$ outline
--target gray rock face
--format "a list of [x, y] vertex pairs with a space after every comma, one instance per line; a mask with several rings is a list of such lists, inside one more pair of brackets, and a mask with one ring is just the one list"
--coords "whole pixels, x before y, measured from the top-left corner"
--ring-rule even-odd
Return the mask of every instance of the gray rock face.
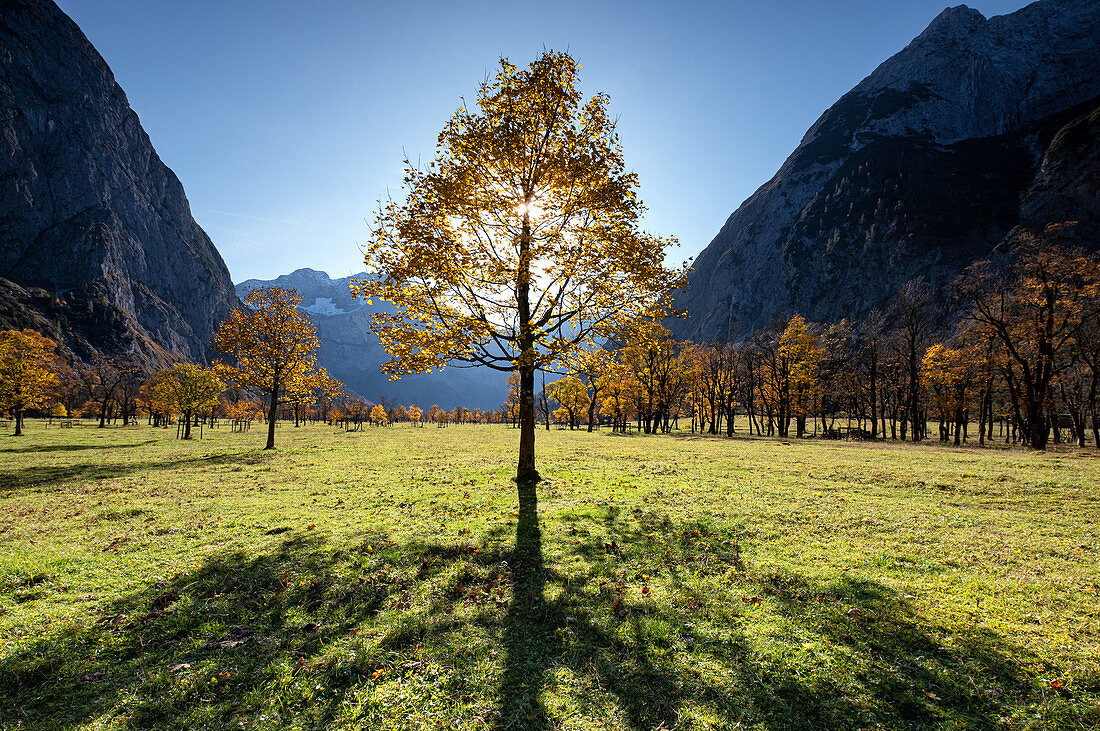
[[[1095, 220], [1100, 202], [1080, 176], [1096, 175], [1096, 155], [1079, 157], [1097, 127], [1093, 111], [1100, 102], [1100, 4], [1092, 0], [1042, 0], [1009, 15], [988, 19], [964, 5], [943, 11], [910, 45], [889, 59], [821, 116], [778, 172], [735, 211], [709, 246], [697, 258], [688, 288], [676, 302], [691, 318], [669, 323], [678, 336], [701, 341], [741, 337], [783, 315], [798, 312], [818, 321], [854, 317], [884, 303], [909, 279], [922, 275], [938, 286], [950, 282], [971, 260], [988, 252], [1018, 226], [1065, 220]], [[1075, 126], [1076, 133], [1061, 133], [1065, 125]]]
[[194, 220], [179, 180], [160, 160], [109, 68], [74, 23], [49, 0], [0, 0], [0, 327], [38, 326], [82, 359], [98, 353], [130, 357], [149, 367], [176, 360], [206, 361], [210, 335], [236, 302], [228, 270], [208, 237]]
[[303, 297], [300, 307], [315, 324], [321, 344], [318, 353], [318, 363], [326, 368], [331, 376], [342, 381], [351, 392], [376, 402], [382, 397], [408, 405], [417, 404], [426, 409], [434, 403], [448, 409], [458, 406], [486, 409], [499, 408], [507, 396], [507, 375], [484, 367], [470, 369], [449, 367], [440, 372], [403, 377], [397, 381], [391, 381], [379, 371], [379, 365], [390, 358], [371, 331], [372, 313], [381, 310], [388, 305], [377, 303], [371, 305], [351, 297], [349, 286], [351, 279], [363, 279], [366, 273], [333, 280], [324, 272], [304, 268], [271, 280], [247, 280], [236, 285], [237, 295], [243, 299], [251, 289], [274, 286], [295, 290]]

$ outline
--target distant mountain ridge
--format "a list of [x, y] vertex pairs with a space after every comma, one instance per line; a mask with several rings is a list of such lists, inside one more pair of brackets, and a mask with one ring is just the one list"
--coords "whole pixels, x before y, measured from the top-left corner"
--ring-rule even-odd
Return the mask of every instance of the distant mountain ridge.
[[1042, 0], [1011, 14], [987, 19], [966, 5], [947, 9], [902, 51], [890, 58], [822, 115], [776, 174], [737, 209], [696, 261], [689, 285], [677, 302], [691, 317], [669, 323], [678, 336], [701, 341], [743, 337], [780, 316], [797, 312], [819, 321], [858, 316], [885, 304], [905, 281], [922, 276], [939, 288], [950, 282], [971, 261], [986, 254], [1021, 227], [1039, 227], [1053, 221], [1077, 220], [1076, 235], [1083, 244], [1100, 245], [1100, 166], [1096, 156], [1100, 124], [1100, 4], [1092, 0]]
[[181, 183], [159, 158], [107, 65], [75, 24], [51, 0], [0, 0], [0, 328], [31, 327], [57, 340], [68, 353], [85, 360], [100, 354], [129, 358], [151, 369], [178, 360], [206, 361], [212, 332], [237, 302], [229, 273], [214, 245], [192, 217]]
[[367, 275], [363, 273], [337, 279], [330, 278], [325, 272], [303, 268], [271, 280], [248, 279], [236, 285], [236, 292], [241, 299], [252, 289], [274, 286], [296, 290], [302, 297], [301, 309], [308, 314], [317, 329], [321, 345], [318, 352], [318, 362], [356, 394], [376, 402], [385, 397], [406, 405], [417, 404], [425, 408], [437, 403], [448, 410], [457, 406], [487, 409], [499, 408], [507, 395], [506, 374], [484, 368], [473, 369], [449, 367], [436, 373], [402, 377], [399, 381], [391, 381], [379, 371], [380, 364], [389, 358], [370, 329], [372, 312], [383, 311], [387, 305], [377, 302], [371, 304], [352, 298], [349, 286], [352, 279], [364, 279]]

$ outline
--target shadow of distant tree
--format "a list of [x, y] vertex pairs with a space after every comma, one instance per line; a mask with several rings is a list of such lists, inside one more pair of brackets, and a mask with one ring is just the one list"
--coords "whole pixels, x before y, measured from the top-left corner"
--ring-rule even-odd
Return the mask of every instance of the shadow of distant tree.
[[[147, 586], [87, 618], [86, 623], [26, 643], [20, 651], [5, 655], [0, 667], [0, 721], [21, 724], [28, 728], [59, 728], [88, 721], [109, 709], [124, 705], [129, 725], [140, 728], [181, 727], [195, 723], [195, 709], [213, 710], [223, 719], [248, 709], [249, 695], [270, 680], [270, 665], [279, 661], [293, 663], [314, 654], [327, 642], [352, 628], [384, 598], [375, 591], [333, 583], [330, 558], [320, 549], [320, 540], [291, 540], [273, 552], [252, 556], [236, 553], [219, 556], [172, 579]], [[361, 598], [354, 612], [333, 613], [325, 624], [296, 621], [292, 609], [336, 601], [351, 595]], [[304, 568], [317, 577], [309, 583], [290, 582], [288, 575], [299, 576]]]
[[177, 459], [105, 462], [100, 459], [66, 465], [39, 465], [11, 470], [0, 473], [0, 491], [42, 490], [79, 480], [108, 480], [138, 474], [147, 474], [151, 472], [177, 469], [183, 466], [206, 466], [248, 464], [259, 464], [272, 457], [268, 454], [251, 451], [182, 457]]
[[[100, 444], [64, 444], [62, 445], [35, 445], [15, 448], [0, 444], [0, 455], [7, 454], [46, 453], [94, 450], [101, 453], [105, 447]], [[151, 439], [146, 441], [111, 445], [110, 450], [124, 449], [144, 446], [155, 443], [159, 440]]]

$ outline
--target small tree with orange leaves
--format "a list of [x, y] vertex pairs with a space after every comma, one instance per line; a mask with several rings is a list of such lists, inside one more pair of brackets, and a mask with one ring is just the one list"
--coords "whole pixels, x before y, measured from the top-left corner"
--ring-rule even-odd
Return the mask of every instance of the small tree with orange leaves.
[[267, 406], [268, 430], [266, 449], [275, 448], [275, 427], [278, 407], [289, 395], [302, 392], [311, 378], [316, 376], [315, 354], [319, 344], [315, 328], [298, 306], [302, 299], [295, 290], [273, 287], [253, 290], [245, 298], [245, 307], [234, 310], [214, 334], [214, 348], [230, 356], [231, 361], [217, 364], [219, 374], [231, 386], [247, 390], [263, 398]]
[[369, 415], [369, 419], [375, 426], [383, 426], [389, 422], [386, 412], [385, 407], [380, 404], [376, 404], [371, 410]]
[[24, 410], [45, 407], [59, 382], [56, 372], [61, 364], [54, 353], [55, 342], [30, 329], [0, 331], [0, 409], [10, 410], [13, 414], [15, 425], [14, 436], [22, 436]]

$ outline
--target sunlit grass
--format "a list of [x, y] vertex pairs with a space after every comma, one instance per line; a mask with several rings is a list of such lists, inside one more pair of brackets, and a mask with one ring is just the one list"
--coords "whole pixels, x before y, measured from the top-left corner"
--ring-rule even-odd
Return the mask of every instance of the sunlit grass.
[[1096, 555], [1100, 462], [1090, 451], [1050, 454], [921, 446], [539, 432], [540, 504], [536, 551], [513, 553], [521, 520], [512, 475], [517, 432], [504, 427], [386, 428], [348, 434], [324, 426], [280, 427], [277, 452], [261, 452], [262, 435], [207, 431], [204, 441], [176, 442], [174, 433], [146, 428], [57, 430], [31, 424], [27, 437], [0, 440], [0, 728], [411, 728], [800, 728], [1093, 728], [1100, 720], [1100, 604]]

